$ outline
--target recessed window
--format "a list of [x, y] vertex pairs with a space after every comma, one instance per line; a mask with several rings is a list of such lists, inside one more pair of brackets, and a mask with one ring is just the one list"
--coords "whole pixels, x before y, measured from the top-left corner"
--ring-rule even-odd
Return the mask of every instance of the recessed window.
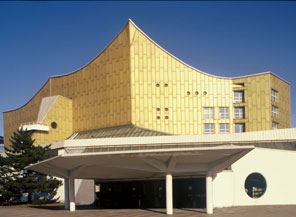
[[57, 128], [57, 123], [56, 122], [52, 122], [51, 125], [52, 128], [55, 129]]
[[214, 108], [212, 107], [205, 107], [204, 110], [204, 119], [214, 119]]
[[277, 118], [278, 116], [278, 107], [272, 105], [272, 117]]
[[237, 119], [243, 119], [244, 117], [244, 107], [235, 107], [234, 110], [234, 118]]
[[164, 87], [168, 87], [168, 84], [166, 83], [165, 82]]
[[190, 91], [187, 91], [187, 95], [190, 95], [191, 94]]
[[214, 134], [214, 124], [212, 123], [208, 123], [204, 124], [204, 134]]
[[235, 125], [235, 133], [240, 133], [245, 132], [245, 124], [243, 123], [238, 123], [236, 124]]
[[244, 92], [242, 91], [234, 91], [234, 103], [240, 103], [244, 102]]
[[276, 122], [272, 122], [272, 129], [278, 129], [278, 125], [280, 125]]
[[273, 89], [271, 89], [271, 100], [274, 102], [278, 102], [278, 91], [277, 91]]
[[169, 119], [169, 117], [167, 116], [165, 116], [165, 119]]
[[160, 116], [158, 116], [155, 118], [159, 120], [160, 118]]
[[160, 108], [156, 108], [156, 111], [160, 111]]
[[166, 108], [165, 107], [165, 111], [168, 111], [170, 109]]
[[260, 174], [258, 173], [252, 173], [246, 178], [245, 183], [245, 190], [249, 197], [254, 198], [259, 198], [265, 193], [267, 186], [265, 178]]
[[160, 84], [158, 83], [156, 83], [156, 87], [160, 87]]
[[205, 91], [202, 93], [205, 95], [207, 95], [207, 92]]
[[220, 134], [225, 134], [229, 133], [229, 124], [227, 123], [223, 123], [221, 124], [220, 125]]
[[228, 119], [229, 117], [229, 108], [227, 107], [220, 107], [219, 110], [220, 119]]
[[196, 90], [195, 95], [199, 95], [199, 92], [197, 91]]

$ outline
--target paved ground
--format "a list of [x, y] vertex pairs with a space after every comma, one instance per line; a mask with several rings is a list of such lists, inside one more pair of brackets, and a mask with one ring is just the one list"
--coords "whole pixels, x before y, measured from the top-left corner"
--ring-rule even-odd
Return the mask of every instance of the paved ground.
[[[139, 209], [118, 209], [108, 210], [92, 209], [84, 207], [78, 207], [78, 210], [75, 212], [64, 211], [62, 206], [36, 206], [34, 207], [14, 207], [6, 208], [0, 207], [0, 217], [153, 217], [165, 216], [165, 209], [151, 209], [147, 210]], [[296, 217], [296, 207], [294, 204], [289, 206], [264, 206], [244, 207], [222, 208], [218, 209], [214, 209], [214, 213], [211, 217]], [[186, 217], [190, 216], [201, 217], [209, 217], [209, 215], [205, 214], [205, 210], [201, 209], [174, 209], [174, 216], [179, 216]]]

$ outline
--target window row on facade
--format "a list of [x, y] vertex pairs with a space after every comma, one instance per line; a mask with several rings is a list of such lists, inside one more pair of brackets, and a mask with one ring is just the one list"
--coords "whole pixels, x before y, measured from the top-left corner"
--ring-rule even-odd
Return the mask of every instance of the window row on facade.
[[[204, 134], [215, 134], [215, 124], [213, 123], [205, 123], [204, 126]], [[230, 133], [230, 127], [229, 123], [220, 123], [219, 126], [219, 132], [216, 133], [225, 134]], [[238, 123], [234, 125], [235, 127], [235, 133], [240, 133], [245, 132], [245, 123]]]
[[[235, 107], [234, 110], [234, 119], [244, 119], [245, 117], [245, 111], [244, 107]], [[215, 118], [214, 111], [214, 107], [204, 107], [204, 119], [213, 119]], [[219, 119], [228, 119], [229, 117], [229, 108], [227, 107], [220, 107], [219, 110]]]
[[[234, 103], [243, 103], [245, 101], [244, 98], [244, 91], [234, 91]], [[274, 102], [279, 102], [279, 94], [277, 90], [273, 89], [271, 89], [271, 101]]]

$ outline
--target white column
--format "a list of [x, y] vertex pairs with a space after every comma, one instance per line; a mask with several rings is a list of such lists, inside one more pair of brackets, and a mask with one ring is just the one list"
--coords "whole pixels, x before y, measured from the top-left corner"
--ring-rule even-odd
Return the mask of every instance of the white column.
[[166, 174], [166, 207], [167, 213], [168, 215], [172, 215], [173, 213], [173, 190], [172, 175], [173, 174], [170, 173]]
[[69, 210], [69, 180], [70, 179], [66, 178], [64, 180], [64, 196], [65, 210]]
[[210, 171], [208, 171], [206, 175], [206, 213], [209, 214], [213, 214], [213, 189], [212, 172]]
[[69, 195], [70, 207], [70, 211], [75, 211], [76, 207], [75, 209], [75, 186], [74, 182], [75, 184], [75, 179], [71, 178], [70, 177], [69, 184]]

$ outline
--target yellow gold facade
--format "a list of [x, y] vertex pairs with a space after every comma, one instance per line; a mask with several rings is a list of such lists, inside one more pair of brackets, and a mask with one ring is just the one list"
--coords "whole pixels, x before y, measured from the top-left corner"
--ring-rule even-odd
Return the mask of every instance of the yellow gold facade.
[[[290, 101], [289, 84], [271, 73], [270, 72], [237, 78], [223, 78], [207, 74], [184, 63], [163, 49], [140, 30], [133, 22], [129, 21], [125, 27], [103, 52], [85, 67], [68, 75], [50, 78], [37, 94], [24, 106], [19, 109], [4, 113], [4, 133], [6, 146], [10, 136], [22, 123], [36, 120], [42, 97], [61, 95], [70, 99], [59, 98], [61, 102], [55, 105], [42, 123], [50, 125], [53, 120], [60, 126], [56, 129], [50, 128], [49, 132], [34, 132], [35, 144], [45, 144], [68, 138], [72, 133], [82, 131], [129, 124], [169, 133], [186, 135], [191, 134], [203, 134], [205, 130], [205, 124], [214, 124], [214, 133], [220, 133], [220, 124], [228, 124], [230, 133], [235, 133], [235, 124], [241, 123], [245, 124], [245, 131], [267, 130], [272, 129], [272, 122], [276, 122], [279, 128], [290, 128]], [[234, 91], [243, 92], [244, 98], [241, 103], [234, 103]], [[244, 108], [244, 117], [237, 119], [234, 114], [237, 107]], [[205, 119], [205, 108], [213, 108], [214, 114], [213, 118]], [[271, 96], [271, 89], [278, 91], [278, 102], [272, 102]], [[228, 108], [228, 118], [221, 118], [220, 108]], [[278, 117], [272, 117], [272, 104], [278, 108]]]
[[[61, 96], [58, 96], [58, 97], [54, 104], [43, 120], [42, 123], [48, 125], [50, 128], [49, 132], [42, 132], [38, 131], [33, 134], [32, 138], [35, 139], [35, 143], [38, 144], [48, 144], [54, 141], [58, 141], [63, 140], [65, 139], [65, 135], [71, 135], [73, 131], [72, 126], [73, 126], [72, 121], [73, 120], [72, 113], [72, 100]], [[51, 126], [54, 121], [58, 125], [54, 128]]]

